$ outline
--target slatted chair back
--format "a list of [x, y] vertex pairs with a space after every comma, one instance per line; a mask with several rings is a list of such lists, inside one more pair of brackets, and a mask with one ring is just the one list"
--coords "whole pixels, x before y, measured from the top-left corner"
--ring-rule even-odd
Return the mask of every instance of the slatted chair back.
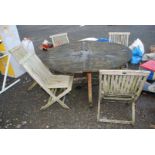
[[128, 47], [129, 38], [130, 34], [130, 32], [109, 32], [109, 41], [112, 42], [124, 45]]
[[[27, 49], [26, 49], [21, 45], [9, 51], [16, 59], [17, 60], [19, 64], [21, 64], [33, 79], [50, 95], [50, 97], [46, 105], [42, 106], [40, 110], [44, 110], [50, 106], [54, 103], [57, 102], [64, 108], [69, 109], [69, 108], [64, 102], [64, 101], [63, 97], [71, 91], [73, 82], [73, 76], [57, 75], [53, 75], [47, 67], [46, 67], [35, 53], [36, 52], [31, 52]], [[58, 89], [59, 91], [59, 92], [57, 91]]]
[[35, 53], [29, 53], [21, 46], [17, 46], [19, 47], [16, 47], [10, 51], [12, 54], [21, 65], [23, 65], [23, 66], [26, 70], [37, 83], [47, 91], [49, 92], [47, 85], [48, 80], [52, 77], [52, 74], [47, 67], [46, 67]]
[[144, 83], [145, 82], [147, 77], [149, 73], [146, 71], [125, 70], [100, 70], [100, 93], [104, 96], [120, 96], [118, 97], [125, 96], [130, 96], [136, 100], [140, 94], [142, 90]]
[[53, 46], [56, 47], [64, 44], [68, 44], [69, 42], [68, 36], [67, 33], [61, 33], [63, 34], [58, 34], [50, 36], [50, 37], [52, 40]]

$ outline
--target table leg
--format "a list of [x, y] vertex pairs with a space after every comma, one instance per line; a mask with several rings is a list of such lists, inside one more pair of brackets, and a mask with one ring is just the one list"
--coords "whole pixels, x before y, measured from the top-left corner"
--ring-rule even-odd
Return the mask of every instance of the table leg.
[[88, 83], [88, 100], [90, 104], [91, 107], [92, 105], [92, 73], [87, 73]]

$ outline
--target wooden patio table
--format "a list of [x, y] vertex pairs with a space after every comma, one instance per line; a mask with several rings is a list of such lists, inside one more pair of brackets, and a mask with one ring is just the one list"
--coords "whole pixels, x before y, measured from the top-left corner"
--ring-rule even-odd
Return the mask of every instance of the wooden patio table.
[[93, 101], [92, 98], [92, 72], [97, 72], [102, 69], [116, 69], [124, 65], [130, 60], [132, 55], [130, 50], [128, 47], [121, 45], [113, 43], [104, 43], [98, 42], [89, 41], [85, 42], [73, 42], [54, 48], [53, 48], [49, 51], [43, 54], [41, 58], [48, 67], [55, 71], [57, 71], [61, 73], [73, 73], [71, 74], [80, 73], [87, 73], [88, 85], [88, 99], [91, 106]]

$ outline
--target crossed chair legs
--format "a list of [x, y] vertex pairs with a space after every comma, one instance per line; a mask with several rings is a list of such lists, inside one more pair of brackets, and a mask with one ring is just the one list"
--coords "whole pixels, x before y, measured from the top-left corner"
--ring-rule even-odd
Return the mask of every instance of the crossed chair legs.
[[[69, 93], [71, 90], [71, 84], [69, 88], [64, 88], [57, 90], [59, 89], [50, 89], [52, 90], [48, 93], [50, 96], [47, 103], [43, 106], [39, 109], [41, 110], [45, 110], [46, 109], [54, 103], [57, 102], [64, 108], [67, 109], [71, 109], [64, 103], [65, 99], [65, 95]], [[30, 87], [29, 86], [28, 91], [32, 90], [37, 84], [38, 83], [34, 81]], [[59, 93], [59, 95], [56, 94]]]
[[58, 89], [52, 89], [51, 92], [50, 96], [47, 103], [43, 106], [42, 106], [40, 110], [45, 110], [46, 109], [54, 103], [57, 102], [64, 108], [67, 109], [71, 109], [64, 103], [65, 97], [65, 95], [69, 93], [71, 89], [72, 88], [66, 88], [68, 89], [63, 90], [65, 89], [60, 89], [63, 91], [60, 93], [59, 94], [57, 97], [56, 94], [58, 91]]

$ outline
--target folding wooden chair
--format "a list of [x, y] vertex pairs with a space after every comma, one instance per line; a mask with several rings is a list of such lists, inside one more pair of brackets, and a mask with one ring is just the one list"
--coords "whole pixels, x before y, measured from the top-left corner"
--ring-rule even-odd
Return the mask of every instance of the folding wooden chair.
[[60, 33], [62, 34], [58, 34], [50, 36], [50, 37], [52, 40], [53, 46], [56, 47], [64, 44], [68, 44], [69, 42], [69, 41], [67, 33]]
[[[109, 41], [115, 43], [127, 46], [128, 47], [129, 38], [130, 34], [130, 32], [109, 32]], [[126, 63], [125, 66], [122, 66], [128, 69], [128, 63]]]
[[72, 87], [73, 80], [73, 76], [61, 75], [53, 75], [49, 70], [42, 62], [36, 54], [31, 52], [31, 53], [25, 50], [22, 46], [18, 46], [10, 51], [10, 52], [25, 69], [34, 80], [50, 95], [50, 97], [46, 105], [42, 106], [41, 109], [42, 110], [46, 109], [47, 108], [54, 103], [57, 102], [64, 108], [69, 109], [69, 108], [64, 102], [63, 97], [71, 91]]
[[[146, 71], [132, 70], [100, 70], [99, 73], [99, 93], [98, 104], [97, 121], [102, 122], [120, 123], [125, 124], [134, 124], [135, 122], [135, 102], [138, 98], [139, 97], [145, 82], [147, 77], [149, 74], [150, 73]], [[105, 101], [114, 101], [114, 103], [120, 101], [127, 102], [132, 104], [132, 121], [120, 120], [119, 120], [113, 119], [115, 120], [104, 118], [100, 118], [100, 112], [101, 114], [100, 108], [101, 104], [100, 106], [102, 100]]]
[[109, 41], [112, 42], [124, 45], [128, 47], [129, 38], [130, 34], [130, 32], [109, 32]]

